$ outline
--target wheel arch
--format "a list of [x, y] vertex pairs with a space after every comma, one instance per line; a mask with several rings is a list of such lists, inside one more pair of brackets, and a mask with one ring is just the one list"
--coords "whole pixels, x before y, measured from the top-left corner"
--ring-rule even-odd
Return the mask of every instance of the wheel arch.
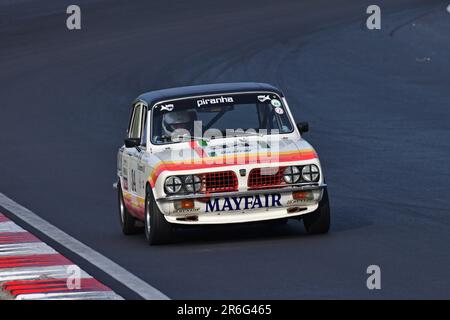
[[153, 196], [154, 199], [156, 199], [156, 197], [154, 189], [151, 185], [149, 181], [146, 182], [145, 191], [145, 198], [147, 195], [147, 191], [150, 191]]

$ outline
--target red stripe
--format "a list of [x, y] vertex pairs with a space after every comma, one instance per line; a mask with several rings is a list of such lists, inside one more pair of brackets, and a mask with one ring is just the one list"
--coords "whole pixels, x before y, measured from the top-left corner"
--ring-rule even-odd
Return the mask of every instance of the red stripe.
[[28, 232], [7, 232], [5, 233], [0, 233], [0, 244], [6, 244], [23, 243], [40, 242], [40, 240], [30, 233]]
[[41, 255], [29, 255], [6, 257], [0, 257], [0, 269], [7, 268], [32, 267], [43, 266], [65, 265], [74, 264], [70, 260], [59, 254], [43, 254]]
[[10, 220], [4, 216], [5, 215], [0, 214], [0, 222], [6, 222]]
[[68, 288], [68, 284], [70, 285], [75, 285], [74, 281], [70, 278], [69, 284], [67, 279], [49, 279], [29, 280], [13, 281], [5, 282], [2, 286], [4, 291], [9, 291], [12, 296], [16, 296], [22, 294], [44, 293], [55, 292], [75, 292], [98, 291], [111, 291], [111, 289], [107, 287], [95, 279], [91, 278], [86, 278], [84, 279], [80, 279], [80, 289], [72, 289]]

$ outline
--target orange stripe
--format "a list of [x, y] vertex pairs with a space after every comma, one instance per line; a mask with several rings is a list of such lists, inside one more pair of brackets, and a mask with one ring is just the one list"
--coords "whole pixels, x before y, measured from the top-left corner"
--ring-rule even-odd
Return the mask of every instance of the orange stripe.
[[[153, 187], [159, 175], [164, 171], [174, 171], [187, 170], [222, 167], [242, 164], [257, 163], [269, 163], [274, 162], [273, 159], [276, 158], [276, 162], [286, 162], [308, 160], [317, 158], [317, 155], [314, 150], [308, 148], [308, 150], [284, 152], [273, 155], [269, 153], [267, 154], [234, 155], [231, 157], [215, 157], [203, 158], [198, 160], [194, 160], [190, 162], [186, 162], [186, 160], [161, 162], [156, 165], [155, 168], [151, 174], [149, 180], [152, 187]], [[236, 160], [244, 158], [245, 161], [239, 162]], [[223, 163], [217, 163], [219, 159]], [[228, 161], [233, 158], [233, 161]]]

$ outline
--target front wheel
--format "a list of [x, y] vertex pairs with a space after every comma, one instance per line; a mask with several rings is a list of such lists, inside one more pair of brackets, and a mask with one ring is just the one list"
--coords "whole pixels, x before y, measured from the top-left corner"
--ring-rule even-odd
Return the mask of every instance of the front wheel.
[[303, 218], [303, 222], [307, 233], [312, 234], [321, 234], [328, 233], [330, 226], [330, 210], [328, 194], [326, 187], [323, 192], [322, 200], [320, 201], [318, 209], [313, 212], [306, 214]]
[[145, 214], [145, 234], [147, 241], [149, 245], [153, 245], [162, 244], [170, 242], [172, 233], [172, 225], [168, 222], [166, 220], [163, 215], [160, 211], [153, 196], [151, 189], [148, 186], [146, 191]]

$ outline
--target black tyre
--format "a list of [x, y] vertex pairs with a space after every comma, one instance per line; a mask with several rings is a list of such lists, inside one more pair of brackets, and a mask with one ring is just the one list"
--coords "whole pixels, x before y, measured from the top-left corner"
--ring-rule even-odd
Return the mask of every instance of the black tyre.
[[310, 213], [303, 216], [303, 222], [306, 230], [308, 234], [321, 234], [328, 233], [330, 226], [330, 210], [328, 194], [326, 187], [323, 192], [323, 196], [321, 201], [320, 201], [318, 209]]
[[160, 211], [153, 196], [151, 189], [148, 186], [146, 191], [145, 214], [145, 226], [144, 226], [146, 238], [149, 244], [149, 245], [153, 245], [169, 243], [171, 241], [172, 233], [172, 225], [168, 222], [166, 220], [163, 215]]
[[118, 197], [119, 215], [121, 227], [123, 234], [128, 235], [135, 234], [139, 232], [140, 231], [138, 227], [136, 225], [137, 221], [136, 220], [128, 211], [124, 203], [122, 189], [121, 191], [120, 183], [118, 183]]

